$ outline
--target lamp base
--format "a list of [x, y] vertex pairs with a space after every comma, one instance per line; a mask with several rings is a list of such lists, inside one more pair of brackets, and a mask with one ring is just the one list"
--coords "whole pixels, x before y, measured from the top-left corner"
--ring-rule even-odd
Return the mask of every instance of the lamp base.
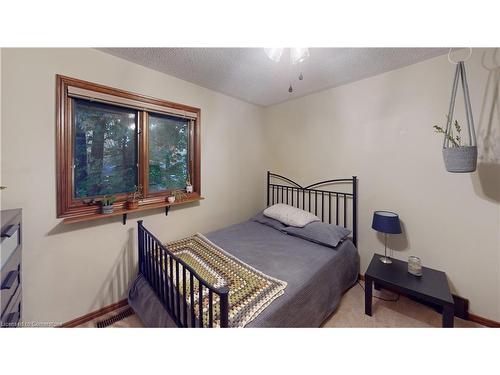
[[383, 256], [385, 257], [381, 257], [379, 258], [382, 263], [387, 264], [392, 264], [392, 260], [390, 258]]

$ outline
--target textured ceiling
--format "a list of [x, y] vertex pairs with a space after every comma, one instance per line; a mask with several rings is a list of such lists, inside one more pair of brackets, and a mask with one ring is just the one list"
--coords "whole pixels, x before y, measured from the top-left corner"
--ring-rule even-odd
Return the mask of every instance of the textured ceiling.
[[[299, 66], [290, 64], [289, 54], [286, 50], [278, 64], [268, 59], [262, 48], [101, 48], [102, 51], [144, 66], [251, 103], [267, 106], [329, 88], [338, 86], [402, 67], [440, 55], [445, 54], [448, 50], [443, 48], [310, 48], [310, 58]], [[291, 95], [288, 90], [290, 78], [295, 91]], [[304, 78], [301, 82], [297, 79], [301, 69]]]

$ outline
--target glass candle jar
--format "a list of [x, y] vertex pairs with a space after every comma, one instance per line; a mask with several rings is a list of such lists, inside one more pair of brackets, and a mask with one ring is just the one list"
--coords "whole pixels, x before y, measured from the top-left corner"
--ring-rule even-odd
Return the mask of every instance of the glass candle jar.
[[422, 276], [422, 266], [421, 259], [418, 257], [414, 256], [410, 256], [408, 259], [408, 272], [416, 276]]

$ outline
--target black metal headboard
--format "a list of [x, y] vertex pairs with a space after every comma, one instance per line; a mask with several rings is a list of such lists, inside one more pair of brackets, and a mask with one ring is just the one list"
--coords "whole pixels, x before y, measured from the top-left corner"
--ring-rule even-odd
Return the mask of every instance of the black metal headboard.
[[[357, 247], [357, 177], [327, 180], [315, 183], [304, 187], [288, 178], [268, 171], [267, 176], [267, 206], [279, 203], [284, 203], [304, 210], [313, 213], [320, 218], [323, 222], [334, 223], [345, 227], [352, 230], [353, 238], [353, 242]], [[342, 186], [352, 184], [352, 190], [348, 191], [337, 191], [337, 187]], [[335, 188], [335, 190], [329, 190], [329, 188]], [[349, 210], [348, 205], [353, 210]], [[274, 183], [278, 181], [281, 183]]]

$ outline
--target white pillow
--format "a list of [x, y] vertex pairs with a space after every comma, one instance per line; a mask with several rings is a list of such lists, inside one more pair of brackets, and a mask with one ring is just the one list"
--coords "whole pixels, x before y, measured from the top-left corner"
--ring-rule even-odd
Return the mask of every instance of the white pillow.
[[309, 212], [303, 210], [286, 204], [279, 203], [271, 206], [264, 210], [263, 213], [266, 216], [274, 219], [279, 221], [288, 226], [299, 227], [303, 227], [308, 224], [315, 221], [321, 221], [318, 217]]

